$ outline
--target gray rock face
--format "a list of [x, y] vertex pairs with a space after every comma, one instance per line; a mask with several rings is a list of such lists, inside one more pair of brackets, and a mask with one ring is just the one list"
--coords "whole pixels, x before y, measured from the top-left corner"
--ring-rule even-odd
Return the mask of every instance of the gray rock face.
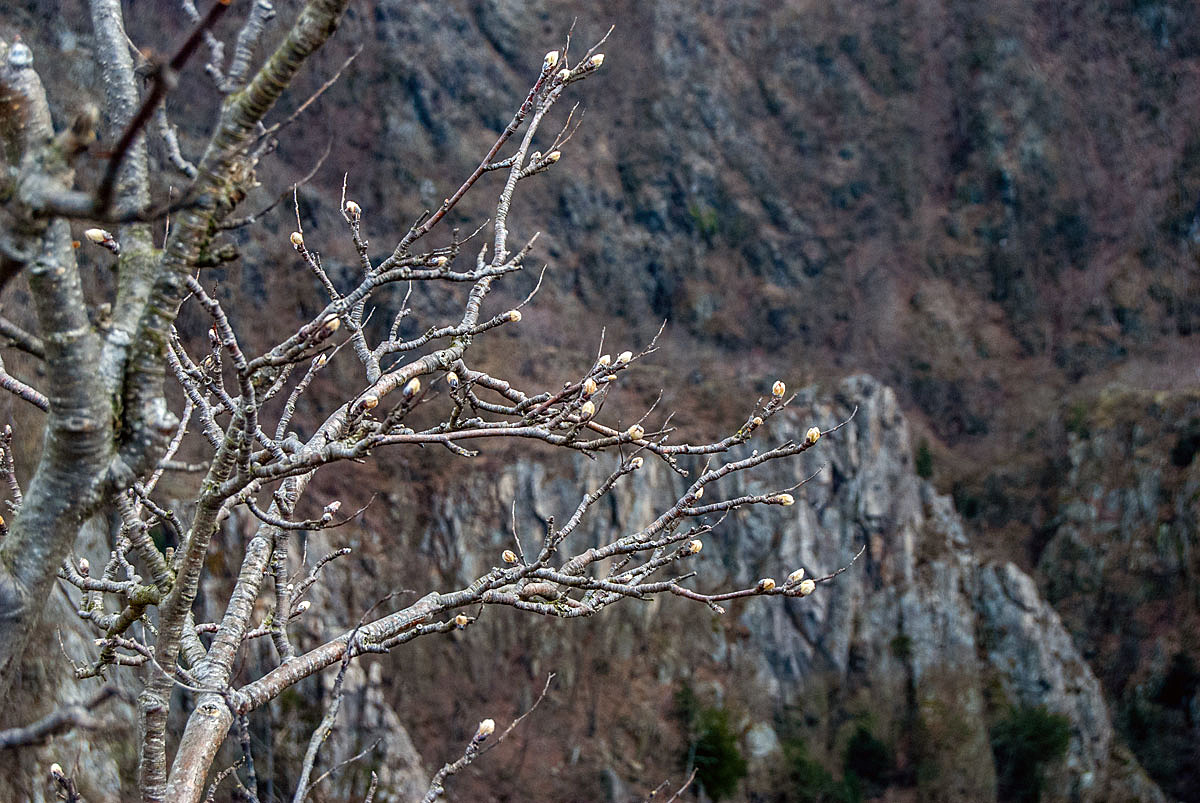
[[[777, 705], [792, 704], [834, 720], [868, 708], [878, 731], [898, 735], [922, 767], [917, 783], [925, 800], [995, 800], [997, 784], [988, 725], [1010, 705], [1039, 706], [1067, 718], [1071, 734], [1066, 758], [1048, 767], [1044, 800], [1088, 801], [1165, 799], [1117, 741], [1100, 685], [1053, 609], [1041, 598], [1032, 579], [1013, 565], [980, 562], [949, 499], [936, 493], [913, 472], [908, 427], [892, 390], [865, 376], [843, 382], [830, 398], [805, 392], [782, 424], [771, 422], [770, 442], [801, 437], [809, 425], [831, 428], [857, 411], [849, 424], [822, 441], [805, 466], [772, 464], [770, 471], [723, 481], [718, 491], [723, 497], [787, 486], [823, 467], [797, 494], [792, 508], [756, 508], [731, 518], [709, 538], [697, 566], [699, 587], [743, 587], [764, 576], [780, 578], [799, 566], [815, 577], [831, 573], [863, 553], [848, 570], [807, 598], [756, 600], [728, 612], [747, 636], [716, 635], [711, 645], [714, 663], [754, 666], [755, 681]], [[479, 477], [457, 486], [450, 498], [472, 500], [474, 510], [507, 510], [515, 499], [519, 532], [536, 535], [552, 515], [562, 516], [606, 468], [580, 462], [573, 471], [554, 471], [539, 463], [519, 462], [494, 477]], [[461, 515], [461, 506], [444, 501], [421, 537], [421, 547], [463, 583], [489, 566], [512, 539], [502, 519]], [[584, 549], [613, 528], [630, 529], [651, 518], [655, 509], [684, 490], [680, 478], [648, 462], [636, 488], [619, 485], [608, 507], [592, 517], [574, 549]], [[760, 758], [778, 751], [778, 735], [760, 722], [746, 729], [745, 751]], [[670, 647], [659, 650], [659, 677], [684, 677], [688, 672]], [[603, 614], [649, 621], [654, 616], [644, 608]]]

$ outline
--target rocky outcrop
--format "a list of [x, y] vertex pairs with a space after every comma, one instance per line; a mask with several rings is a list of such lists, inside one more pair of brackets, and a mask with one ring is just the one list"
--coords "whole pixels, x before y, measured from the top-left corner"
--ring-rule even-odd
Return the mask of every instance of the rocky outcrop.
[[1194, 636], [1200, 626], [1200, 547], [1197, 524], [1200, 519], [1200, 396], [1194, 392], [1154, 393], [1111, 386], [1086, 403], [1079, 403], [1066, 410], [1062, 463], [1038, 568], [1044, 595], [1054, 604], [1077, 643], [1083, 645], [1114, 705], [1120, 730], [1137, 755], [1174, 795], [1188, 801], [1200, 799], [1200, 671], [1200, 648]]
[[[820, 444], [810, 465], [782, 467], [722, 482], [719, 493], [731, 495], [789, 485], [824, 465], [798, 493], [798, 503], [781, 517], [777, 508], [752, 509], [730, 519], [709, 540], [698, 564], [698, 585], [743, 585], [802, 566], [815, 576], [831, 573], [864, 551], [850, 569], [806, 599], [755, 600], [726, 614], [737, 626], [707, 627], [711, 637], [699, 637], [709, 657], [700, 659], [668, 631], [650, 636], [635, 626], [609, 642], [614, 653], [636, 654], [635, 637], [658, 639], [656, 674], [660, 680], [705, 677], [701, 663], [748, 668], [757, 692], [739, 698], [759, 724], [747, 725], [746, 750], [763, 757], [777, 752], [781, 737], [762, 721], [791, 706], [806, 712], [837, 756], [846, 744], [843, 723], [869, 716], [873, 729], [903, 754], [923, 800], [995, 800], [997, 785], [989, 727], [1012, 707], [1040, 707], [1066, 718], [1070, 736], [1065, 758], [1046, 767], [1045, 801], [1164, 800], [1117, 740], [1101, 686], [1053, 609], [1041, 598], [1032, 579], [1011, 563], [988, 563], [976, 557], [952, 504], [913, 473], [908, 427], [892, 390], [861, 376], [842, 383], [831, 398], [806, 392], [782, 425], [772, 424], [771, 439], [798, 438], [813, 422], [827, 429], [855, 414], [849, 424]], [[520, 462], [500, 474], [455, 484], [420, 537], [418, 551], [433, 555], [462, 583], [486, 567], [512, 539], [502, 517], [462, 516], [462, 506], [449, 500], [472, 499], [472, 511], [517, 511], [518, 531], [534, 536], [551, 516], [563, 515], [604, 468], [582, 463], [570, 471], [551, 471], [543, 464]], [[650, 464], [634, 489], [622, 486], [573, 548], [584, 549], [602, 532], [633, 527], [682, 490], [681, 479]], [[607, 614], [662, 629], [665, 608]], [[720, 695], [739, 696], [729, 685], [736, 673], [714, 681]], [[691, 609], [673, 616], [700, 623], [712, 615]], [[483, 651], [502, 651], [502, 645], [484, 643]], [[692, 624], [687, 632], [704, 633], [705, 626]]]

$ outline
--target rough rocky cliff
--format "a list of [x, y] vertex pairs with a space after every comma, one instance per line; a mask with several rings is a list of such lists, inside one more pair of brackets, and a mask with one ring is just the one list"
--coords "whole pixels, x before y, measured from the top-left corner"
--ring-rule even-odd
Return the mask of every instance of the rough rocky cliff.
[[[782, 468], [714, 488], [727, 495], [787, 485], [823, 465], [792, 508], [746, 511], [726, 522], [706, 542], [695, 582], [702, 587], [744, 585], [803, 566], [814, 576], [834, 571], [865, 546], [864, 554], [850, 569], [806, 599], [752, 600], [717, 618], [702, 606], [672, 600], [628, 607], [587, 625], [552, 623], [550, 639], [538, 623], [490, 612], [452, 649], [428, 648], [429, 677], [398, 681], [393, 697], [402, 716], [434, 689], [474, 696], [483, 711], [517, 691], [526, 699], [548, 669], [560, 672], [556, 733], [568, 745], [577, 737], [586, 754], [610, 759], [578, 766], [552, 746], [543, 755], [569, 779], [609, 774], [624, 780], [613, 789], [650, 789], [659, 781], [647, 768], [677, 773], [670, 750], [650, 739], [641, 755], [629, 753], [648, 724], [629, 709], [641, 705], [662, 710], [681, 683], [697, 684], [741, 716], [742, 747], [760, 769], [778, 763], [788, 719], [805, 721], [806, 738], [836, 766], [855, 724], [865, 722], [899, 759], [891, 782], [916, 788], [921, 800], [996, 800], [997, 784], [989, 729], [1010, 709], [1040, 707], [1067, 718], [1071, 737], [1064, 758], [1047, 768], [1044, 800], [1164, 800], [1116, 736], [1101, 685], [1032, 579], [1012, 564], [977, 559], [951, 502], [914, 474], [909, 429], [893, 391], [866, 377], [847, 379], [830, 397], [808, 393], [768, 436], [772, 441], [800, 436], [813, 422], [827, 428], [858, 411], [848, 426], [822, 442], [809, 465]], [[551, 516], [564, 516], [605, 468], [584, 462], [567, 469], [523, 461], [498, 473], [455, 481], [433, 501], [430, 522], [398, 537], [405, 556], [419, 555], [427, 581], [463, 583], [485, 569], [511, 541], [508, 518], [514, 501], [519, 532], [533, 540]], [[582, 549], [601, 531], [632, 529], [683, 490], [682, 480], [658, 466], [648, 466], [635, 485], [619, 486], [610, 503], [580, 534]], [[623, 687], [638, 689], [644, 701], [587, 703], [597, 674]], [[532, 766], [511, 779], [516, 784], [548, 777]], [[465, 650], [481, 656], [461, 665]], [[473, 721], [460, 703], [450, 709]], [[464, 673], [462, 687], [446, 673]], [[753, 773], [745, 792], [757, 795]], [[679, 739], [666, 728], [659, 738]]]

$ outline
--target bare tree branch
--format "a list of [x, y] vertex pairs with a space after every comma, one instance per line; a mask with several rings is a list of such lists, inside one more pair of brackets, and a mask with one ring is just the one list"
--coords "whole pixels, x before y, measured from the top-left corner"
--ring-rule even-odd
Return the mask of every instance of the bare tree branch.
[[85, 701], [60, 708], [29, 725], [0, 731], [0, 749], [11, 748], [45, 743], [52, 737], [77, 728], [89, 730], [93, 730], [105, 727], [104, 721], [95, 717], [93, 712], [112, 697], [125, 698], [124, 693], [112, 686], [105, 686]]

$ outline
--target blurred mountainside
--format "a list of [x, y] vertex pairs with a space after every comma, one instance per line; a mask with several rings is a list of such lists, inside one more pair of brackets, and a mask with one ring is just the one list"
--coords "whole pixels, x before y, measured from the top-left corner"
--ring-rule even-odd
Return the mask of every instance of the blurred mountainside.
[[[804, 602], [750, 604], [713, 626], [707, 613], [688, 610], [689, 631], [663, 634], [653, 612], [592, 624], [577, 654], [530, 658], [552, 648], [519, 623], [483, 624], [499, 666], [565, 672], [575, 708], [582, 700], [594, 710], [575, 737], [612, 733], [611, 756], [564, 757], [560, 778], [603, 777], [614, 800], [625, 783], [677, 768], [672, 755], [631, 766], [667, 736], [655, 730], [683, 678], [705, 706], [730, 712], [757, 774], [814, 761], [836, 774], [860, 723], [891, 752], [877, 780], [947, 800], [1014, 796], [1003, 736], [1040, 709], [1069, 718], [1070, 738], [1062, 759], [1043, 768], [1054, 800], [1158, 800], [1138, 764], [1173, 798], [1200, 801], [1200, 597], [1197, 519], [1200, 496], [1200, 338], [1200, 6], [1181, 0], [816, 3], [616, 2], [580, 7], [563, 2], [369, 0], [354, 5], [341, 33], [316, 59], [282, 113], [296, 107], [362, 45], [343, 77], [284, 134], [248, 207], [261, 208], [330, 153], [298, 197], [307, 238], [339, 281], [351, 282], [357, 260], [338, 213], [343, 173], [377, 253], [387, 253], [417, 215], [453, 192], [511, 118], [543, 59], [579, 15], [570, 49], [577, 56], [614, 23], [602, 72], [577, 87], [584, 121], [552, 171], [521, 186], [512, 216], [516, 239], [543, 232], [534, 256], [551, 267], [523, 322], [480, 341], [480, 360], [530, 382], [560, 380], [593, 357], [600, 334], [629, 348], [670, 324], [643, 384], [688, 431], [710, 433], [739, 419], [739, 400], [781, 377], [794, 386], [818, 383], [813, 402], [870, 395], [861, 423], [830, 442], [834, 454], [791, 530], [741, 516], [731, 547], [706, 546], [704, 578], [719, 568], [743, 583], [791, 570], [782, 558], [827, 572], [868, 546], [856, 567]], [[432, 558], [439, 584], [469, 577], [481, 543], [498, 546], [511, 500], [561, 509], [586, 474], [529, 462], [452, 493], [445, 466], [398, 491], [414, 510], [434, 499], [497, 498], [492, 523], [453, 504], [390, 524]], [[248, 324], [270, 294], [281, 321], [320, 309], [320, 289], [285, 243], [295, 219], [286, 203], [236, 237], [244, 259], [228, 270], [230, 310]], [[19, 0], [0, 22], [0, 33], [23, 33], [65, 119], [92, 87], [88, 18], [77, 0]], [[445, 722], [471, 726], [482, 703], [508, 699], [498, 686], [470, 695], [496, 668], [417, 644], [420, 660], [463, 670], [458, 696], [445, 695], [446, 676], [378, 681], [422, 745], [454, 743]], [[196, 58], [167, 106], [193, 156], [218, 99]], [[134, 43], [167, 53], [187, 26], [173, 2], [127, 4]], [[604, 718], [615, 682], [664, 700], [662, 710]], [[442, 322], [461, 299], [444, 292], [414, 304], [414, 331]], [[450, 221], [469, 233], [491, 216], [486, 188]], [[557, 733], [528, 736], [550, 755], [572, 741]], [[755, 687], [738, 690], [718, 669], [754, 672]], [[664, 658], [668, 667], [652, 678], [628, 666]], [[498, 293], [521, 299], [535, 281], [528, 275]], [[784, 708], [755, 709], [766, 691]], [[522, 765], [500, 771], [527, 780], [532, 769]], [[449, 753], [420, 751], [430, 767]], [[220, 33], [236, 32], [237, 6]], [[862, 371], [879, 379], [837, 383]]]

